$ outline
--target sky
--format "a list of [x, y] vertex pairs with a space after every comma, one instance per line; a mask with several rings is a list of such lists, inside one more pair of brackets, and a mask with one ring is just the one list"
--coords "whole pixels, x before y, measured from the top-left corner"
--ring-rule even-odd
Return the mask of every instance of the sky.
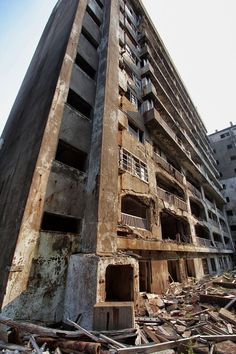
[[[235, 94], [236, 72], [236, 23], [235, 19], [236, 7], [236, 0], [142, 0], [146, 7], [187, 89], [195, 106], [204, 122], [209, 133], [228, 127], [231, 121], [236, 124]], [[0, 63], [0, 75], [1, 79], [0, 92], [0, 135], [4, 126], [40, 37], [52, 10], [57, 1], [53, 0], [0, 0], [0, 46], [1, 50]]]

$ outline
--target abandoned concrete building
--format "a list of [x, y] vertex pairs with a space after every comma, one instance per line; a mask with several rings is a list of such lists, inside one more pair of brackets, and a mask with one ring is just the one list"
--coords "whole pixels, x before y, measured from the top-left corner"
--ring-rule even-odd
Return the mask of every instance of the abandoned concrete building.
[[220, 191], [219, 175], [205, 128], [181, 80], [161, 39], [140, 0], [60, 0], [56, 6], [44, 31], [11, 112], [3, 133], [0, 154], [0, 201], [1, 205], [0, 226], [1, 255], [0, 262], [0, 301], [3, 314], [13, 318], [47, 321], [59, 321], [67, 317], [75, 321], [80, 317], [80, 324], [90, 329], [102, 308], [114, 302], [122, 307], [131, 302], [135, 307], [140, 292], [162, 293], [170, 281], [181, 282], [192, 276], [200, 278], [205, 274], [218, 273], [232, 266], [233, 245], [223, 209], [225, 201]]
[[220, 175], [220, 180], [222, 184], [223, 188], [222, 193], [226, 200], [226, 213], [232, 236], [234, 243], [236, 242], [236, 126], [231, 123], [229, 127], [211, 134], [208, 136], [213, 150], [217, 165]]

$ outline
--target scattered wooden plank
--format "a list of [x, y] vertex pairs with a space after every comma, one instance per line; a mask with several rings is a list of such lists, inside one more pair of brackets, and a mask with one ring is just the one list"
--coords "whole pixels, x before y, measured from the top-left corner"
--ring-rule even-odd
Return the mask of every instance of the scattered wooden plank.
[[36, 342], [34, 337], [32, 335], [30, 338], [30, 342], [32, 346], [36, 352], [38, 354], [42, 354], [42, 350], [41, 350]]
[[[203, 302], [212, 304], [216, 304], [223, 307], [229, 304], [229, 302], [233, 299], [228, 297], [216, 295], [204, 294], [200, 294], [200, 302]], [[235, 304], [236, 306], [236, 303]]]
[[232, 306], [236, 304], [236, 297], [234, 298], [227, 304], [225, 304], [227, 305], [223, 308], [228, 309]]
[[5, 343], [1, 341], [0, 342], [0, 349], [4, 349], [12, 351], [16, 351], [14, 350], [21, 352], [32, 352], [32, 349], [28, 347], [14, 344], [6, 343]]
[[163, 343], [135, 346], [125, 348], [117, 349], [117, 353], [123, 354], [140, 353], [145, 354], [154, 353], [163, 350], [171, 349], [176, 348], [181, 344], [196, 340], [201, 336], [197, 335], [196, 335], [191, 337], [177, 340], [175, 341], [171, 341]]
[[221, 308], [219, 312], [219, 316], [225, 320], [229, 322], [234, 325], [236, 325], [236, 316], [231, 313], [231, 312], [224, 308]]
[[233, 334], [233, 332], [232, 325], [228, 323], [225, 325], [227, 326], [227, 330], [229, 334]]
[[15, 321], [1, 315], [0, 316], [0, 323], [2, 323], [10, 327], [15, 328], [21, 331], [37, 335], [44, 336], [57, 337], [61, 336], [71, 338], [78, 337], [83, 332], [79, 331], [68, 331], [56, 329], [49, 328], [37, 325], [27, 322], [19, 321]]
[[155, 343], [160, 343], [160, 341], [154, 332], [149, 328], [145, 325], [144, 324], [143, 330], [150, 339]]
[[69, 319], [67, 319], [67, 322], [71, 324], [76, 328], [78, 329], [85, 334], [94, 341], [97, 342], [99, 342], [99, 338], [94, 335], [90, 332], [85, 329], [76, 323]]
[[123, 344], [116, 341], [115, 340], [108, 337], [106, 335], [100, 334], [100, 338], [101, 338], [106, 342], [110, 344], [112, 344], [116, 347], [121, 348], [126, 348], [127, 346]]
[[236, 289], [236, 285], [235, 283], [227, 282], [222, 282], [214, 281], [213, 284], [214, 285], [220, 286], [226, 288], [232, 289]]
[[200, 335], [200, 338], [208, 341], [213, 341], [217, 342], [230, 340], [232, 341], [236, 341], [236, 334], [231, 334], [233, 335]]

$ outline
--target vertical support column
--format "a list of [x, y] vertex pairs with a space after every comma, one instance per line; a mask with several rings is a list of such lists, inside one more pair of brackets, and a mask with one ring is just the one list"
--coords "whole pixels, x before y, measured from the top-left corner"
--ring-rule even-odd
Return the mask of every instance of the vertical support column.
[[102, 29], [102, 37], [99, 49], [100, 61], [98, 72], [97, 87], [94, 111], [93, 126], [86, 192], [86, 203], [84, 220], [84, 224], [81, 237], [81, 251], [85, 253], [111, 253], [116, 251], [116, 233], [118, 214], [117, 210], [118, 204], [118, 144], [116, 144], [118, 132], [118, 79], [119, 57], [118, 32], [119, 26], [119, 4], [118, 0], [107, 0], [104, 9], [104, 21]]

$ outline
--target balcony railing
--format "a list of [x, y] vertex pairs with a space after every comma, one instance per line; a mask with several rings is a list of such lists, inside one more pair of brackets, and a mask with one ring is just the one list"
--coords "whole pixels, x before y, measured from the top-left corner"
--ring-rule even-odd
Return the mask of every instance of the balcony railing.
[[154, 160], [164, 169], [170, 174], [174, 177], [181, 183], [183, 183], [183, 178], [184, 178], [182, 174], [175, 168], [169, 163], [156, 153], [154, 153]]
[[201, 192], [189, 182], [187, 181], [186, 183], [189, 190], [195, 195], [199, 198], [201, 199], [202, 197]]
[[209, 248], [214, 248], [214, 247], [211, 240], [198, 237], [196, 237], [197, 244], [200, 246], [201, 246]]
[[[224, 217], [224, 213], [219, 209], [217, 207], [217, 210], [218, 214], [222, 216], [223, 217]], [[236, 221], [236, 218], [235, 219]]]
[[[155, 77], [156, 82], [159, 86], [160, 84], [162, 94], [164, 93], [166, 98], [168, 101], [168, 106], [171, 105], [170, 111], [171, 111], [173, 116], [175, 116], [177, 111], [177, 113], [181, 119], [187, 127], [190, 132], [191, 130], [189, 123], [184, 118], [182, 114], [182, 112], [184, 112], [186, 117], [190, 117], [189, 116], [185, 109], [181, 104], [179, 100], [173, 99], [177, 96], [174, 94], [172, 96], [172, 100], [166, 90], [171, 90], [173, 94], [174, 93], [173, 88], [169, 87], [171, 86], [166, 87], [166, 81], [164, 87], [163, 87], [162, 83], [160, 83], [154, 72], [153, 68], [147, 66], [142, 69], [144, 73], [147, 69], [148, 70], [152, 69], [151, 72]], [[211, 167], [209, 172], [213, 174], [218, 172], [217, 171], [217, 170], [213, 163], [208, 155], [204, 150], [200, 151], [197, 146], [188, 135], [184, 130], [182, 132], [185, 136], [188, 142], [194, 150], [201, 158], [204, 163], [207, 167], [209, 170], [209, 163]], [[149, 47], [146, 45], [141, 49], [141, 53], [143, 54], [147, 52], [150, 56], [150, 51]], [[180, 104], [181, 108], [179, 109], [177, 108]], [[206, 162], [206, 158], [207, 160], [209, 162]], [[167, 104], [166, 101], [165, 104]], [[211, 171], [213, 170], [214, 172]]]
[[223, 243], [222, 242], [214, 241], [215, 245], [217, 249], [224, 249], [225, 247]]
[[218, 222], [215, 220], [209, 218], [209, 222], [213, 225], [218, 228], [220, 227]]
[[161, 188], [157, 187], [157, 195], [162, 199], [170, 204], [175, 205], [175, 206], [183, 211], [187, 211], [187, 203], [185, 202], [181, 199], [177, 197], [173, 194], [170, 193], [166, 191]]
[[224, 248], [228, 250], [233, 250], [234, 249], [232, 245], [230, 244], [225, 244], [225, 247]]
[[128, 225], [132, 227], [144, 229], [148, 230], [148, 224], [147, 219], [139, 217], [124, 213], [121, 213], [121, 220], [123, 224]]

